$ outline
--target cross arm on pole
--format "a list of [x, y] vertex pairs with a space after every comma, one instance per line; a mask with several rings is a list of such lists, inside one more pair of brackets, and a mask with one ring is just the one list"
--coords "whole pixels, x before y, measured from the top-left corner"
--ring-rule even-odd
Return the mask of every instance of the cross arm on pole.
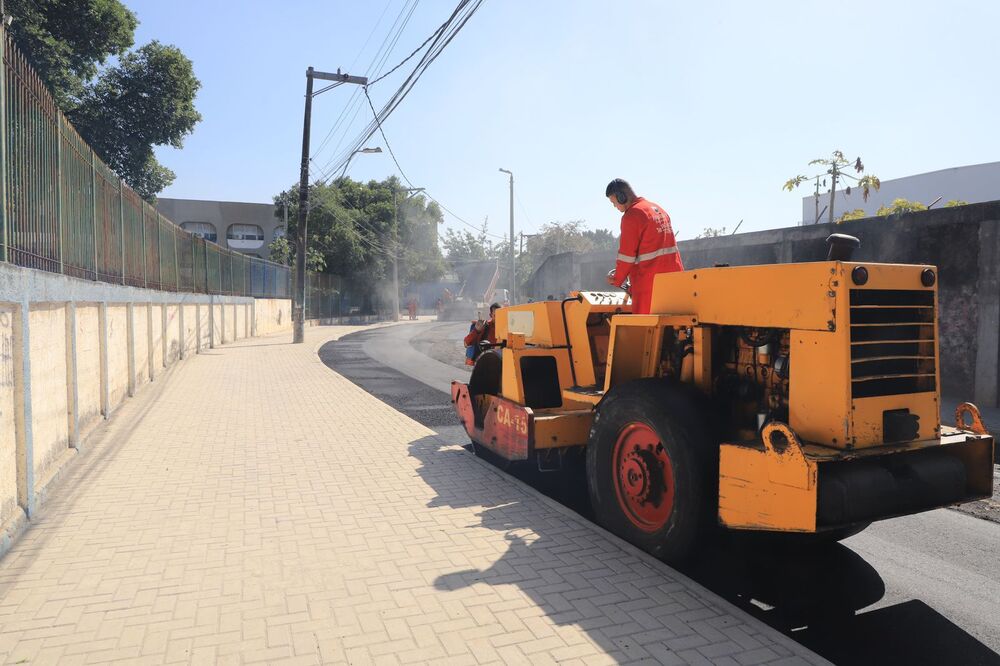
[[361, 85], [367, 85], [368, 81], [367, 77], [349, 75], [341, 73], [339, 70], [335, 73], [322, 72], [314, 70], [310, 73], [312, 77], [317, 79], [333, 81], [343, 83], [351, 83]]

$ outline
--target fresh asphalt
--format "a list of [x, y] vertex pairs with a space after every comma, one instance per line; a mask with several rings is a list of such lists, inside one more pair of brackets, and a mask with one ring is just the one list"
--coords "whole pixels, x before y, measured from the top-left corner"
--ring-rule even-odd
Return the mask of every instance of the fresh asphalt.
[[[836, 664], [976, 664], [1000, 666], [1000, 525], [949, 510], [939, 510], [878, 523], [841, 544], [809, 549], [793, 549], [767, 541], [723, 535], [683, 571], [698, 582]], [[469, 372], [429, 357], [410, 344], [415, 337], [460, 338], [469, 324], [452, 322], [407, 324], [363, 331], [323, 345], [319, 354], [324, 363], [380, 399], [447, 438], [466, 444], [467, 439], [453, 412], [448, 392], [451, 379], [467, 380]], [[562, 472], [542, 472], [527, 464], [507, 467], [509, 473], [589, 518], [590, 511], [580, 466], [568, 463]]]

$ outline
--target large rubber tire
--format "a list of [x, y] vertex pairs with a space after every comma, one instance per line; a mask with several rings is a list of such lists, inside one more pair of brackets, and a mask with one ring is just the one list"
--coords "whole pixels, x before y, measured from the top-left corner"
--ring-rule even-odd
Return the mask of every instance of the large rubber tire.
[[597, 522], [608, 530], [668, 563], [681, 563], [694, 553], [702, 537], [712, 532], [717, 512], [718, 464], [717, 446], [711, 441], [705, 408], [689, 387], [661, 380], [643, 378], [611, 389], [597, 408], [587, 448], [587, 476], [589, 493]]

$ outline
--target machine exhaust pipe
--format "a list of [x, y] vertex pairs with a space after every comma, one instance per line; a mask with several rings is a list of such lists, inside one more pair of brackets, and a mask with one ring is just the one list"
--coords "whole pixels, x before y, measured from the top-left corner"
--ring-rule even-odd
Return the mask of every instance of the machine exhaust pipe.
[[829, 247], [827, 261], [850, 261], [855, 250], [861, 247], [861, 241], [856, 237], [844, 234], [834, 233], [829, 236], [826, 240]]

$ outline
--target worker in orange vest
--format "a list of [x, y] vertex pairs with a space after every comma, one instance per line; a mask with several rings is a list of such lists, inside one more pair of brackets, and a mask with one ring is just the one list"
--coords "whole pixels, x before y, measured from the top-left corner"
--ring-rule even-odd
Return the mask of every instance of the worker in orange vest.
[[606, 196], [618, 211], [622, 213], [619, 247], [615, 269], [608, 274], [608, 284], [620, 288], [626, 279], [630, 277], [632, 308], [632, 314], [646, 314], [650, 313], [653, 279], [657, 273], [681, 271], [683, 266], [669, 216], [663, 208], [636, 195], [629, 183], [622, 179], [614, 179], [606, 187]]

